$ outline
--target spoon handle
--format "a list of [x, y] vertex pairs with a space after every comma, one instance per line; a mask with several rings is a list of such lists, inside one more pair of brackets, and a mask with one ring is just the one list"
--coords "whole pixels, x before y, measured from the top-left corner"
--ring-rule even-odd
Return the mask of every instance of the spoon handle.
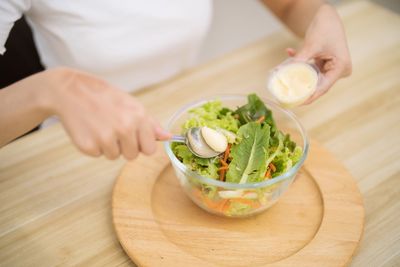
[[178, 135], [173, 135], [171, 139], [170, 140], [171, 142], [175, 142], [184, 143], [186, 142], [186, 138], [184, 136]]

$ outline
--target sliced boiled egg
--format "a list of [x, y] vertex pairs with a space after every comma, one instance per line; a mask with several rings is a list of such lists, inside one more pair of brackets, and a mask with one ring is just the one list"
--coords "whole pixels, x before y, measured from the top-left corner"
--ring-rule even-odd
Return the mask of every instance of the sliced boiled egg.
[[205, 126], [201, 128], [201, 134], [204, 140], [209, 147], [215, 151], [221, 153], [225, 151], [228, 145], [228, 143], [227, 139], [224, 134], [215, 130]]

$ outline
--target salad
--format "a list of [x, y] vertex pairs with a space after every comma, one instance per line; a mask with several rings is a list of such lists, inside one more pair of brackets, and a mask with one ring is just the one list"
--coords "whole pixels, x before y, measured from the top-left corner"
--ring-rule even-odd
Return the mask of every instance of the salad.
[[[272, 179], [288, 171], [301, 159], [303, 153], [302, 148], [292, 141], [289, 134], [285, 134], [277, 128], [272, 112], [256, 94], [249, 94], [248, 103], [233, 110], [224, 106], [217, 100], [208, 102], [199, 107], [189, 110], [190, 117], [182, 124], [182, 133], [193, 127], [208, 127], [222, 133], [228, 141], [228, 146], [222, 154], [212, 158], [200, 158], [194, 155], [184, 143], [172, 143], [171, 148], [174, 154], [186, 167], [202, 176], [228, 183], [241, 184], [257, 183]], [[197, 179], [188, 177], [191, 184], [191, 194], [200, 205], [215, 213], [230, 216], [243, 216], [268, 205], [276, 184], [261, 188], [238, 189], [230, 190], [201, 182]]]

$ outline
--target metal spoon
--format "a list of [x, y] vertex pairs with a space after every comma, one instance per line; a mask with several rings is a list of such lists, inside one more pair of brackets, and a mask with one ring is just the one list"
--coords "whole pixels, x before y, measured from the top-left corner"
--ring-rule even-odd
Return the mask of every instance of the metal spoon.
[[191, 128], [187, 131], [185, 136], [178, 135], [174, 135], [170, 140], [172, 142], [176, 142], [185, 143], [188, 147], [191, 152], [198, 157], [203, 158], [212, 158], [222, 153], [218, 152], [217, 152], [212, 149], [206, 142], [203, 137], [201, 133], [201, 128], [199, 127], [195, 127]]

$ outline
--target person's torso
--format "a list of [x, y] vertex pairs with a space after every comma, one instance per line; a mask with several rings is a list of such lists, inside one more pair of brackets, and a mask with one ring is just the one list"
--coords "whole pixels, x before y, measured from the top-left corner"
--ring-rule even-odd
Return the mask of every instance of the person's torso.
[[111, 1], [103, 0], [94, 1], [86, 0], [35, 0], [27, 14], [28, 20], [33, 28], [34, 36], [42, 62], [48, 68], [62, 65], [80, 69], [97, 75], [127, 90], [133, 90], [164, 79], [178, 72], [191, 64], [207, 31], [211, 18], [212, 5], [211, 0], [153, 0], [149, 1], [129, 0], [115, 0]]

